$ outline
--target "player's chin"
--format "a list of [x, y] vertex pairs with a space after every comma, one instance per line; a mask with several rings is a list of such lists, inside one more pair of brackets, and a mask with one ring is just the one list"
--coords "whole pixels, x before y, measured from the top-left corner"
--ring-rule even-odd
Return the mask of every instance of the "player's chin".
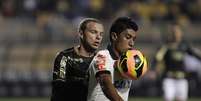
[[100, 46], [94, 45], [91, 47], [95, 50], [97, 50], [99, 47]]
[[95, 49], [98, 49], [100, 45], [101, 44], [94, 44], [91, 46]]

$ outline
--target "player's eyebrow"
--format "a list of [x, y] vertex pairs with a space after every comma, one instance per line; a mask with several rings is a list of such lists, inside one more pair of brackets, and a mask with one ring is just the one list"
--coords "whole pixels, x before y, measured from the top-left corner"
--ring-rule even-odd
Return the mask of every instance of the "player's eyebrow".
[[126, 34], [126, 36], [132, 37], [136, 37], [136, 34], [134, 33], [132, 34], [128, 32], [130, 31], [127, 31]]

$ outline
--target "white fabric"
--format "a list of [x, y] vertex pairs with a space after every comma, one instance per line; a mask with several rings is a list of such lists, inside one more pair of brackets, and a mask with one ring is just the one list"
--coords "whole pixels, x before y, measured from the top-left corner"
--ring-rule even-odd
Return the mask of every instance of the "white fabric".
[[187, 71], [196, 72], [198, 72], [201, 68], [201, 63], [198, 59], [193, 56], [186, 54], [184, 60], [185, 66]]
[[188, 96], [188, 83], [186, 79], [179, 79], [165, 78], [163, 82], [163, 86], [164, 96], [166, 100], [167, 101], [174, 101], [174, 99], [180, 99], [180, 101], [186, 101]]
[[124, 100], [125, 101], [129, 100], [128, 99], [128, 96], [132, 81], [131, 80], [127, 80], [123, 79], [117, 75], [117, 72], [115, 71], [113, 66], [115, 62], [115, 60], [113, 60], [108, 50], [101, 50], [103, 51], [99, 51], [92, 61], [89, 68], [90, 77], [89, 78], [89, 87], [88, 96], [87, 100], [90, 101], [109, 101], [109, 100], [104, 94], [98, 82], [97, 81], [95, 76], [96, 74], [97, 73], [101, 71], [106, 71], [110, 72], [110, 73], [112, 77], [112, 83], [117, 86], [115, 86], [118, 93]]

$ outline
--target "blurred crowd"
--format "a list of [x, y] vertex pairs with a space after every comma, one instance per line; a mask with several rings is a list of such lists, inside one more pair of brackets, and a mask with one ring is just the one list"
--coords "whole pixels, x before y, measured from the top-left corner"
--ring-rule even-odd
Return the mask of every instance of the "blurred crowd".
[[179, 20], [182, 22], [180, 23], [185, 23], [196, 22], [201, 20], [201, 0], [0, 0], [0, 14], [5, 17], [27, 16], [35, 18], [37, 16], [41, 14], [41, 12], [52, 13], [58, 14], [61, 15], [70, 20], [73, 20], [78, 19], [84, 17], [95, 17], [101, 19], [111, 19], [115, 17], [115, 16], [124, 15], [128, 15], [139, 21], [144, 21], [155, 22], [166, 21]]

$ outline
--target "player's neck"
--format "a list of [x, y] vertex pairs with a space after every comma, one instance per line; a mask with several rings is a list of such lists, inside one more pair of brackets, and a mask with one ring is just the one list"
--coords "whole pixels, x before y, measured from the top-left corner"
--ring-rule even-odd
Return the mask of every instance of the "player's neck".
[[94, 52], [95, 54], [94, 50], [93, 52], [91, 51], [87, 51], [82, 45], [80, 46], [81, 45], [75, 47], [75, 49], [76, 53], [81, 56], [86, 57], [90, 57], [94, 56]]
[[120, 56], [119, 52], [118, 52], [114, 46], [113, 44], [112, 46], [112, 50], [115, 56], [115, 59], [118, 59]]

